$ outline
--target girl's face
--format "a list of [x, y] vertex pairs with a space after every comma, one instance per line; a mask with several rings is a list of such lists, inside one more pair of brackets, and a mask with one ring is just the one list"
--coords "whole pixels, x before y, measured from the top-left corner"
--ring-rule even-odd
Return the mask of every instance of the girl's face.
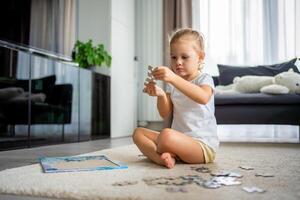
[[196, 51], [195, 46], [195, 41], [194, 41], [190, 39], [179, 39], [171, 44], [170, 48], [171, 50], [171, 67], [174, 72], [175, 73], [181, 77], [187, 80], [190, 80], [194, 78], [198, 73], [198, 68], [199, 64], [204, 58], [204, 53], [202, 53], [198, 51]]

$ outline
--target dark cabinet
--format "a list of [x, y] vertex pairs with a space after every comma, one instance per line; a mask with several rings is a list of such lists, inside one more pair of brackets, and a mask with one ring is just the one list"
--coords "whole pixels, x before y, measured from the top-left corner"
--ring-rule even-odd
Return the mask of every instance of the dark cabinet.
[[110, 83], [111, 77], [107, 75], [99, 74], [101, 73], [94, 72], [92, 76], [92, 134], [91, 132], [92, 137], [110, 137]]

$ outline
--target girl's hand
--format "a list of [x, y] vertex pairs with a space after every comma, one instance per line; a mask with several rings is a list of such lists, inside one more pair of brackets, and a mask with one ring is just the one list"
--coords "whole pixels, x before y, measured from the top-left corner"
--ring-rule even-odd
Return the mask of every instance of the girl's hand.
[[169, 83], [173, 81], [176, 76], [176, 74], [168, 67], [162, 66], [158, 66], [160, 67], [155, 68], [152, 74], [155, 78], [155, 79], [160, 80], [167, 82], [169, 82]]
[[147, 93], [150, 96], [157, 96], [157, 97], [165, 95], [165, 92], [153, 82], [148, 82], [150, 83], [145, 84], [145, 89], [144, 87], [143, 92]]

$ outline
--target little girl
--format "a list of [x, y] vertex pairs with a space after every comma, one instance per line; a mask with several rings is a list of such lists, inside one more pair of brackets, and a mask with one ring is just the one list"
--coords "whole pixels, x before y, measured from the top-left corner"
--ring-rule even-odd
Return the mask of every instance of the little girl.
[[145, 85], [144, 92], [151, 96], [157, 96], [157, 106], [160, 116], [165, 119], [171, 114], [173, 115], [172, 125], [171, 128], [165, 128], [160, 133], [146, 128], [136, 128], [133, 135], [133, 141], [144, 155], [157, 164], [170, 168], [174, 167], [176, 160], [180, 160], [186, 163], [196, 164], [213, 162], [219, 143], [217, 135], [217, 126], [214, 114], [214, 85], [212, 77], [205, 73], [201, 72], [203, 61], [205, 56], [204, 49], [204, 43], [202, 35], [196, 31], [191, 29], [180, 29], [172, 35], [170, 42], [170, 49], [171, 67], [160, 66], [155, 68], [152, 74], [156, 80], [164, 81], [168, 85], [165, 92], [152, 81]]

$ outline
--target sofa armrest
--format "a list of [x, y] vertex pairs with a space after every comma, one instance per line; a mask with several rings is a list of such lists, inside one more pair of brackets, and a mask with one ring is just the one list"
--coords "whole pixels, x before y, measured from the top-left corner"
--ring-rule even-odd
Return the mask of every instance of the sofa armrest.
[[54, 86], [52, 92], [51, 90], [51, 95], [47, 97], [46, 102], [47, 103], [64, 107], [68, 107], [72, 105], [72, 100], [73, 86], [70, 84], [59, 84]]
[[70, 84], [59, 84], [54, 86], [50, 96], [47, 98], [46, 99], [46, 103], [53, 105], [58, 106], [64, 109], [63, 121], [66, 123], [70, 123], [71, 122], [72, 110], [72, 102], [73, 90], [73, 86]]
[[219, 85], [219, 76], [212, 76], [215, 86]]

